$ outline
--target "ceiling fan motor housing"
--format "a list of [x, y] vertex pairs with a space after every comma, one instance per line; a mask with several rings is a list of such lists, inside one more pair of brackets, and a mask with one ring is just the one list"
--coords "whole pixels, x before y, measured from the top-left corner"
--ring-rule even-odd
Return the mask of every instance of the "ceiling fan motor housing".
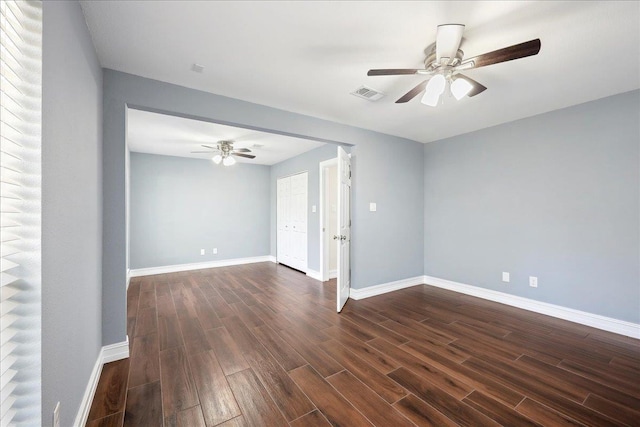
[[448, 67], [452, 68], [460, 64], [462, 61], [464, 53], [461, 49], [458, 49], [455, 58], [441, 58], [447, 60], [446, 63], [437, 63], [436, 51], [436, 47], [434, 46], [426, 57], [424, 64], [425, 64], [425, 69], [431, 71], [435, 71], [443, 67]]

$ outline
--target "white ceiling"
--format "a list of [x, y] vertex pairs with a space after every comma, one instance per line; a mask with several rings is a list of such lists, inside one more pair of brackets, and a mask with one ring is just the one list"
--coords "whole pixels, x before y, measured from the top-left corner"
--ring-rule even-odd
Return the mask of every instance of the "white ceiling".
[[203, 159], [211, 159], [215, 153], [190, 153], [194, 151], [205, 151], [201, 144], [214, 146], [221, 140], [234, 141], [234, 148], [249, 148], [256, 159], [236, 158], [238, 162], [251, 164], [272, 165], [325, 144], [313, 141], [201, 121], [132, 109], [128, 109], [127, 124], [127, 145], [131, 151], [136, 152]]
[[[82, 5], [101, 63], [105, 67], [163, 81], [424, 142], [428, 142], [635, 89], [640, 87], [640, 2], [592, 1], [487, 2], [399, 1], [277, 1], [82, 1]], [[436, 108], [421, 105], [418, 97], [405, 105], [394, 104], [395, 100], [423, 79], [419, 76], [366, 77], [369, 68], [420, 68], [424, 59], [423, 50], [435, 40], [437, 24], [466, 23], [462, 48], [468, 57], [540, 37], [542, 45], [539, 55], [465, 72], [468, 76], [487, 86], [488, 90], [476, 97], [449, 102]], [[383, 92], [388, 95], [375, 103], [348, 94], [363, 84]], [[194, 62], [206, 67], [201, 75], [190, 70]]]

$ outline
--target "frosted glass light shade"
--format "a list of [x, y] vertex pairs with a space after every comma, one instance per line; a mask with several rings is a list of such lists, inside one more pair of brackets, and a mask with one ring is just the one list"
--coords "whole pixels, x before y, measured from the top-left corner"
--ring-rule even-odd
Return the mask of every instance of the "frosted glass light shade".
[[216, 164], [220, 164], [221, 160], [222, 162], [222, 157], [219, 153], [212, 158], [212, 161]]
[[230, 166], [235, 164], [236, 162], [236, 161], [233, 157], [229, 156], [223, 160], [223, 165], [226, 166]]
[[440, 95], [444, 92], [446, 84], [446, 80], [444, 76], [440, 74], [437, 74], [429, 80], [426, 87], [424, 95], [421, 100], [422, 103], [433, 107], [437, 106]]
[[451, 85], [451, 91], [455, 98], [458, 100], [462, 99], [465, 96], [472, 90], [473, 86], [470, 82], [463, 78], [457, 78]]

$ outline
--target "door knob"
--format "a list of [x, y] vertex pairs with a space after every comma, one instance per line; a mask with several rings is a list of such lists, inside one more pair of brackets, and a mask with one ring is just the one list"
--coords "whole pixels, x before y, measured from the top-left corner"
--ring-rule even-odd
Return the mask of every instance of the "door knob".
[[346, 236], [342, 235], [340, 236], [340, 240], [346, 240]]
[[335, 235], [333, 237], [334, 240], [338, 240], [340, 237], [341, 236]]

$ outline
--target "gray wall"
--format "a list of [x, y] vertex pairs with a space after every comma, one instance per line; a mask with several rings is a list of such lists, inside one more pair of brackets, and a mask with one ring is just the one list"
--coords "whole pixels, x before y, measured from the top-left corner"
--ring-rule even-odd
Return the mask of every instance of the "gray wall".
[[[638, 90], [425, 145], [425, 274], [640, 324], [640, 281], [639, 140], [640, 97]], [[538, 276], [538, 288], [528, 287], [528, 276]], [[511, 272], [510, 284], [501, 282], [501, 271]]]
[[[277, 179], [300, 172], [308, 172], [308, 211], [307, 215], [308, 221], [307, 235], [308, 251], [307, 256], [309, 269], [320, 272], [319, 259], [320, 230], [319, 221], [319, 163], [323, 161], [337, 157], [337, 146], [333, 144], [328, 144], [271, 166], [270, 183], [270, 254], [276, 257], [277, 227], [276, 223], [277, 193]], [[316, 213], [312, 212], [312, 205], [316, 205]], [[345, 147], [348, 152], [350, 149]]]
[[[104, 206], [103, 255], [103, 345], [123, 341], [126, 334], [125, 296], [126, 268], [125, 251], [126, 243], [125, 166], [126, 106], [261, 130], [273, 130], [279, 133], [329, 142], [356, 145], [352, 150], [354, 157], [352, 282], [354, 289], [423, 274], [423, 217], [422, 213], [423, 181], [422, 144], [413, 141], [251, 103], [110, 70], [104, 70], [103, 195]], [[368, 202], [377, 199], [381, 210], [376, 214], [368, 213]], [[390, 161], [388, 156], [392, 154], [394, 160], [399, 152], [403, 155], [400, 162]]]
[[61, 401], [61, 425], [71, 427], [101, 347], [101, 289], [102, 211], [101, 189], [102, 75], [80, 7], [77, 2], [43, 2], [43, 17], [44, 23], [43, 44], [42, 245], [42, 421], [44, 426], [51, 426], [54, 407], [57, 401]]
[[[269, 255], [269, 207], [270, 203], [269, 180], [269, 166], [238, 163], [232, 167], [216, 165], [209, 160], [192, 159], [136, 153], [131, 153], [131, 181], [130, 218], [131, 269]], [[213, 255], [213, 247], [218, 248], [218, 255]], [[200, 249], [205, 249], [205, 256], [200, 255]]]
[[[424, 196], [423, 179], [424, 173], [423, 144], [389, 144], [379, 140], [373, 140], [365, 146], [358, 145], [352, 149], [352, 167], [355, 179], [352, 195], [352, 232], [356, 237], [352, 251], [353, 288], [359, 288], [422, 275], [424, 267], [423, 241], [424, 231]], [[377, 212], [369, 212], [369, 202], [376, 202]]]

